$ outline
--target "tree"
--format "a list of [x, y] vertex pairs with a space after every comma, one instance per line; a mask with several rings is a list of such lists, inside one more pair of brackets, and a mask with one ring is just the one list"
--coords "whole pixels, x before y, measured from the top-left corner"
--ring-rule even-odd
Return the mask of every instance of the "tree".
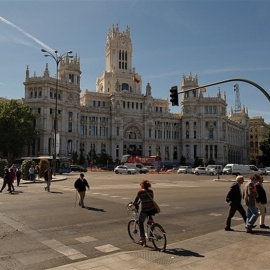
[[35, 162], [31, 160], [24, 160], [22, 163], [21, 167], [22, 175], [22, 179], [26, 180], [29, 179], [29, 169], [32, 165], [35, 166]]
[[31, 145], [34, 141], [36, 137], [36, 132], [34, 126], [35, 117], [30, 110], [29, 106], [19, 104], [16, 100], [12, 100], [8, 102], [4, 101], [0, 102], [0, 150], [7, 158], [10, 164], [15, 158], [20, 156], [24, 147]]
[[97, 156], [97, 164], [104, 166], [111, 164], [113, 164], [113, 161], [111, 156], [106, 153], [102, 152], [104, 153], [99, 153]]
[[264, 163], [265, 166], [268, 166], [270, 163], [270, 130], [268, 133], [268, 137], [264, 138], [260, 141], [259, 140], [260, 149], [263, 153], [263, 156], [261, 158], [261, 162]]
[[78, 162], [78, 153], [74, 151], [72, 153], [72, 162], [73, 164], [77, 164]]
[[185, 164], [186, 166], [186, 158], [182, 155], [180, 160], [180, 164], [184, 166]]
[[46, 159], [41, 159], [39, 164], [40, 170], [40, 177], [44, 177], [45, 170], [50, 167], [50, 164], [48, 160]]

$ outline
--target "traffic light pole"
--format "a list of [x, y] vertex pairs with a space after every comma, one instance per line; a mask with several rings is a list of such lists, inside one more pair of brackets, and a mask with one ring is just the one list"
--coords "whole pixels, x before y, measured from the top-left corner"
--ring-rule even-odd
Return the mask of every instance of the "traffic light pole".
[[233, 78], [235, 79], [230, 79], [213, 83], [205, 85], [192, 88], [185, 90], [179, 91], [178, 94], [179, 94], [202, 88], [208, 87], [212, 86], [229, 82], [238, 81], [247, 83], [252, 85], [259, 89], [267, 98], [270, 103], [270, 95], [260, 86], [254, 82], [249, 80], [238, 78]]

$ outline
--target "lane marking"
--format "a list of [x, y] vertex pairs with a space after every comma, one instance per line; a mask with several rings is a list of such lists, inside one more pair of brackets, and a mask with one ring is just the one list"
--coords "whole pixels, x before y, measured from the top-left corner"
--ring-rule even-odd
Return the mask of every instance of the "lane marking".
[[53, 249], [58, 252], [64, 255], [72, 260], [80, 259], [82, 258], [86, 258], [87, 256], [76, 250], [63, 244], [56, 240], [52, 239], [50, 240], [41, 241], [41, 243], [45, 244], [46, 245], [52, 249]]
[[49, 239], [41, 233], [23, 224], [8, 217], [2, 213], [0, 213], [0, 220], [3, 222], [27, 235], [29, 235], [38, 241], [58, 252], [66, 256], [72, 260], [78, 260], [76, 259], [86, 258], [87, 256], [78, 251], [63, 244], [57, 241], [58, 240]]
[[234, 217], [231, 219], [239, 221], [240, 220], [242, 220], [242, 218], [238, 217]]
[[96, 247], [94, 248], [102, 252], [107, 253], [112, 252], [118, 250], [120, 250], [120, 248], [118, 248], [110, 244], [106, 244], [108, 245], [98, 246], [100, 247]]
[[211, 213], [207, 215], [218, 217], [216, 216], [222, 216], [222, 214], [215, 213]]
[[93, 237], [89, 236], [86, 236], [77, 238], [74, 239], [82, 243], [86, 243], [90, 242], [97, 241], [97, 239]]

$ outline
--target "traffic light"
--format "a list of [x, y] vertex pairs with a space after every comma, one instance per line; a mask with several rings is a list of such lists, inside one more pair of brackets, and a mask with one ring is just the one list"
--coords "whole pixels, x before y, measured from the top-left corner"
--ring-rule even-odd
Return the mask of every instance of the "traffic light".
[[207, 92], [206, 91], [206, 88], [200, 88], [200, 92], [203, 93]]
[[171, 86], [170, 93], [171, 93], [170, 96], [171, 97], [170, 101], [173, 107], [174, 106], [179, 106], [178, 95], [178, 90], [177, 86], [173, 86], [172, 88]]

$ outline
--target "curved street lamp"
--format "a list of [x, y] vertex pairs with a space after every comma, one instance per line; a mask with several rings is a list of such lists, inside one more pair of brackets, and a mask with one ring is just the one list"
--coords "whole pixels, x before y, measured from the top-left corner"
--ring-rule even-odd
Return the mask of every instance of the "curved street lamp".
[[190, 91], [199, 89], [216, 85], [225, 83], [230, 82], [238, 81], [243, 82], [250, 84], [254, 86], [258, 89], [265, 95], [269, 102], [270, 102], [270, 96], [265, 89], [264, 90], [261, 86], [254, 82], [246, 79], [236, 78], [232, 78], [234, 79], [229, 79], [217, 82], [216, 82], [209, 84], [197, 87], [192, 88], [178, 92], [178, 94], [183, 93]]
[[54, 142], [53, 161], [53, 175], [57, 174], [56, 173], [56, 154], [57, 156], [56, 149], [57, 128], [57, 123], [58, 117], [57, 119], [58, 111], [57, 113], [58, 107], [57, 109], [58, 103], [58, 79], [59, 81], [58, 74], [58, 69], [60, 61], [65, 57], [69, 56], [67, 57], [74, 58], [72, 57], [74, 56], [68, 55], [72, 53], [72, 51], [69, 51], [63, 54], [59, 55], [57, 50], [54, 51], [55, 55], [54, 55], [50, 52], [44, 49], [41, 49], [42, 52], [46, 54], [43, 55], [46, 57], [52, 57], [54, 60], [56, 64], [56, 87], [55, 106], [54, 125]]

